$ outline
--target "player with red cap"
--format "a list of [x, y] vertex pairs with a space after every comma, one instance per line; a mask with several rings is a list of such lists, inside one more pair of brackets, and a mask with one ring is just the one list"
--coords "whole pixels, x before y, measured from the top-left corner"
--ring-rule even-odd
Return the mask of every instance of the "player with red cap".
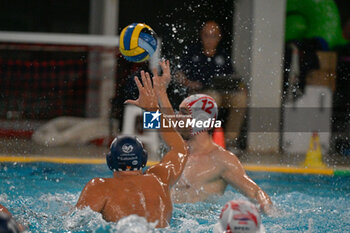
[[[172, 190], [172, 194], [173, 200], [177, 203], [204, 201], [214, 195], [223, 194], [227, 186], [230, 185], [237, 189], [253, 201], [258, 203], [263, 211], [272, 214], [273, 206], [269, 196], [247, 175], [243, 167], [237, 157], [231, 152], [226, 150], [212, 141], [211, 132], [214, 124], [193, 124], [184, 129], [178, 130], [186, 141], [189, 149], [189, 157], [181, 177]], [[214, 99], [207, 95], [201, 94], [196, 94], [190, 96], [183, 100], [179, 107], [178, 119], [186, 118], [192, 120], [206, 122], [215, 120], [218, 114], [218, 109]], [[169, 61], [162, 61], [160, 64], [163, 71], [162, 77], [159, 77], [156, 70], [152, 71], [154, 75], [153, 80], [157, 80], [155, 87], [158, 96], [160, 107], [164, 109], [163, 114], [168, 115], [173, 115], [175, 114], [168, 98], [166, 90], [171, 78]]]

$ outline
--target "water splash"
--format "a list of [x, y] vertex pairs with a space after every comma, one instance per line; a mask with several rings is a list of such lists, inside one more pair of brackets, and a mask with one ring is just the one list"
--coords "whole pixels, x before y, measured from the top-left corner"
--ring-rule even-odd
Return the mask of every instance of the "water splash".
[[157, 222], [153, 223], [148, 223], [146, 219], [142, 217], [140, 217], [136, 215], [130, 215], [130, 216], [123, 218], [120, 220], [118, 222], [115, 229], [116, 230], [121, 233], [147, 233], [156, 232], [155, 226], [157, 225]]
[[[85, 184], [93, 177], [110, 177], [110, 173], [105, 165], [60, 165], [39, 163], [41, 164], [15, 165], [7, 164], [7, 171], [0, 170], [0, 202], [11, 211], [18, 221], [29, 227], [29, 232], [122, 232], [129, 228], [139, 230], [143, 229], [142, 232], [211, 232], [214, 225], [217, 221], [222, 207], [228, 200], [245, 198], [230, 187], [222, 196], [216, 196], [205, 202], [181, 204], [174, 204], [173, 217], [170, 226], [164, 229], [155, 229], [153, 224], [146, 223], [146, 220], [136, 216], [130, 217], [116, 223], [105, 222], [100, 213], [96, 213], [89, 209], [77, 210], [74, 207]], [[276, 207], [279, 211], [278, 215], [274, 217], [262, 216], [262, 222], [268, 232], [274, 233], [287, 232], [350, 232], [350, 227], [348, 223], [350, 218], [350, 192], [350, 177], [341, 177], [310, 176], [260, 173], [248, 173], [254, 181], [270, 195]], [[56, 183], [56, 179], [60, 179], [60, 183]], [[10, 187], [15, 187], [11, 191]]]

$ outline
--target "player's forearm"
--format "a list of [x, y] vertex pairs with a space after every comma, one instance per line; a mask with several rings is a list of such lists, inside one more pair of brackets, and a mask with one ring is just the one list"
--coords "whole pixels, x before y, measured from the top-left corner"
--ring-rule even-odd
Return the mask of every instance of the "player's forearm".
[[161, 135], [166, 144], [170, 147], [170, 150], [173, 150], [180, 153], [186, 153], [186, 145], [180, 134], [171, 126], [171, 127], [165, 129], [161, 129]]
[[169, 173], [169, 184], [170, 186], [174, 185], [179, 178], [182, 173], [186, 163], [188, 155], [187, 151], [187, 147], [184, 141], [179, 133], [171, 126], [170, 128], [164, 129], [161, 130], [161, 135], [165, 142], [170, 148], [170, 151], [163, 157], [161, 162], [165, 164], [167, 164]]
[[262, 210], [266, 213], [268, 212], [268, 211], [272, 206], [273, 205], [271, 200], [269, 196], [261, 189], [260, 188], [256, 191], [255, 195], [255, 198], [256, 200], [259, 204]]
[[252, 180], [245, 174], [243, 176], [243, 181], [242, 179], [238, 185], [238, 186], [243, 193], [251, 200], [259, 204], [261, 208], [265, 213], [265, 210], [272, 206], [272, 202], [269, 196]]
[[[173, 149], [179, 150], [179, 148], [182, 152], [180, 153], [184, 153], [183, 148], [185, 147], [185, 143], [182, 138], [180, 134], [175, 130], [171, 124], [170, 126], [172, 127], [165, 129], [167, 130], [163, 129], [161, 130], [161, 134], [163, 138], [167, 145], [171, 147]], [[165, 91], [158, 93], [158, 100], [161, 112], [165, 118], [170, 117], [171, 117], [175, 118], [175, 114], [171, 104], [168, 98], [166, 91]]]

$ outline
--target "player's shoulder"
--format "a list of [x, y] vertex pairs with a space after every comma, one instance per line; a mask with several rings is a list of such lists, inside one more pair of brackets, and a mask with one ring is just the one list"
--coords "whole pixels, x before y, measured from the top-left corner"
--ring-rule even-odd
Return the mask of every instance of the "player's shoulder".
[[146, 174], [151, 174], [156, 175], [160, 172], [162, 172], [169, 169], [170, 165], [171, 167], [172, 165], [173, 164], [169, 163], [160, 162], [152, 166], [147, 169]]
[[105, 186], [109, 179], [108, 178], [104, 178], [96, 177], [92, 179], [88, 182], [87, 186], [92, 187], [100, 187]]
[[217, 161], [225, 163], [228, 161], [235, 162], [235, 161], [239, 161], [236, 155], [230, 151], [223, 148], [224, 147], [218, 146], [217, 145], [217, 149], [215, 151], [215, 157]]
[[171, 171], [175, 170], [174, 169], [174, 164], [173, 164], [169, 162], [161, 162], [152, 166], [148, 169], [147, 170], [145, 174], [150, 175], [152, 175], [156, 180], [161, 181], [161, 184], [164, 185], [168, 185], [171, 177]]

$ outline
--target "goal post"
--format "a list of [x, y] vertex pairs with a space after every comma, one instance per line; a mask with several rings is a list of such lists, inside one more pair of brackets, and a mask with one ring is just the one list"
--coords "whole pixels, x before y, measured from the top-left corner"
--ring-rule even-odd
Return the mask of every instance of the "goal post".
[[[111, 106], [110, 100], [118, 95], [117, 91], [126, 79], [125, 72], [117, 72], [117, 67], [127, 61], [120, 62], [122, 58], [118, 48], [119, 36], [46, 33], [16, 32], [0, 31], [0, 122], [4, 122], [0, 125], [0, 131], [6, 136], [8, 131], [14, 136], [13, 130], [20, 132], [28, 130], [25, 126], [29, 127], [28, 135], [41, 124], [52, 119], [65, 116], [87, 118], [99, 118], [107, 120], [110, 116]], [[161, 40], [158, 38], [158, 47], [155, 54], [151, 58], [149, 62], [150, 68], [158, 67], [160, 54]], [[136, 66], [135, 62], [131, 67]]]

